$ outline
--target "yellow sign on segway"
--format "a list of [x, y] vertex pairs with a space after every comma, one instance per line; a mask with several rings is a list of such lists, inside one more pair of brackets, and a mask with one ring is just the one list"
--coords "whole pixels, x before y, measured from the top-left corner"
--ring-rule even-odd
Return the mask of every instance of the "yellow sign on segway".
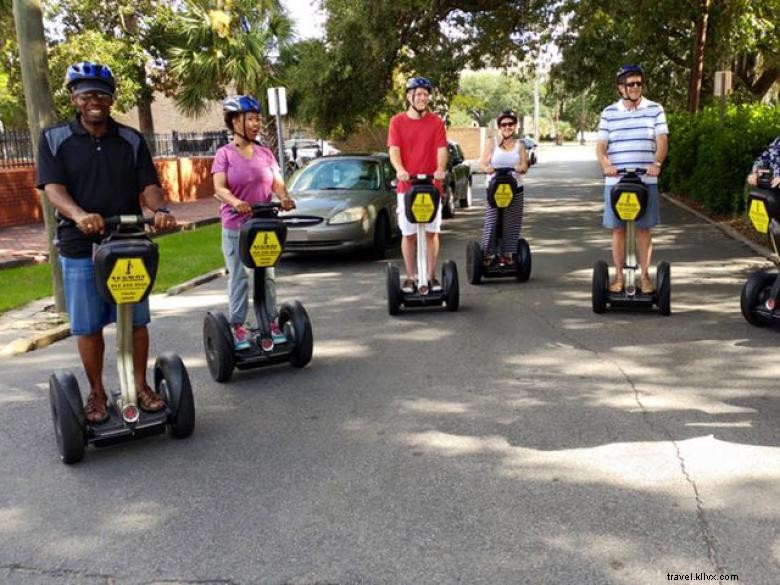
[[275, 231], [258, 231], [250, 248], [249, 252], [257, 267], [271, 267], [275, 265], [282, 252], [282, 247], [276, 234]]
[[755, 229], [759, 232], [764, 234], [768, 233], [769, 223], [769, 218], [764, 201], [757, 199], [752, 199], [751, 202], [749, 212], [749, 217]]
[[641, 210], [641, 206], [636, 193], [632, 192], [622, 192], [615, 206], [619, 218], [624, 221], [635, 221]]
[[499, 184], [494, 195], [495, 200], [497, 208], [504, 208], [508, 207], [511, 203], [514, 196], [512, 188], [509, 184]]
[[118, 259], [109, 276], [106, 284], [116, 304], [138, 303], [142, 299], [151, 283], [151, 279], [142, 258], [132, 257], [134, 258], [122, 258]]
[[433, 220], [433, 215], [435, 207], [430, 193], [418, 193], [411, 207], [413, 215], [418, 223], [427, 223]]

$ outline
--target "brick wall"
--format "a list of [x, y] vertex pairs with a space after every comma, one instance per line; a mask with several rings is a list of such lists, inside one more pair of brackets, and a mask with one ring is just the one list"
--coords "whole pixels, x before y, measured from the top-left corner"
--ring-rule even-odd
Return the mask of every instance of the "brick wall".
[[466, 159], [479, 159], [486, 135], [485, 128], [452, 127], [447, 130], [448, 139], [459, 143], [464, 152]]
[[[42, 222], [43, 218], [38, 192], [35, 188], [35, 167], [27, 167], [18, 169], [0, 169], [0, 227], [5, 227]], [[211, 197], [213, 193], [213, 185], [210, 172], [213, 157], [194, 157], [177, 159], [155, 159], [154, 163], [167, 199], [176, 202], [190, 201], [203, 198]]]
[[42, 222], [43, 219], [38, 192], [35, 188], [35, 167], [27, 167], [15, 169], [0, 169], [0, 226], [6, 227], [31, 223]]

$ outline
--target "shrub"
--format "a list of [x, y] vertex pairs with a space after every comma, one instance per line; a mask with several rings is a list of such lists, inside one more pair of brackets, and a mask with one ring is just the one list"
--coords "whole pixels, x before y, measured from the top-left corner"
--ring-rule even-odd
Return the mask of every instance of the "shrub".
[[705, 208], [716, 213], [734, 214], [744, 211], [744, 179], [749, 172], [755, 159], [780, 132], [780, 108], [757, 105], [741, 105], [728, 107], [722, 124], [718, 108], [710, 107], [695, 116], [690, 114], [673, 114], [669, 116], [670, 138], [670, 148], [667, 168], [662, 176], [661, 187], [671, 192], [692, 197], [703, 204]]

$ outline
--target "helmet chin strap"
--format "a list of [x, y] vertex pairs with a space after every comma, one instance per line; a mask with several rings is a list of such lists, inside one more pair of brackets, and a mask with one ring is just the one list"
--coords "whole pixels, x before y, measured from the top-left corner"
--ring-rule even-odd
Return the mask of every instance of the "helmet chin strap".
[[624, 91], [619, 91], [619, 94], [623, 100], [629, 101], [633, 103], [639, 102], [640, 98], [641, 97], [631, 98], [629, 95], [627, 90], [622, 90]]

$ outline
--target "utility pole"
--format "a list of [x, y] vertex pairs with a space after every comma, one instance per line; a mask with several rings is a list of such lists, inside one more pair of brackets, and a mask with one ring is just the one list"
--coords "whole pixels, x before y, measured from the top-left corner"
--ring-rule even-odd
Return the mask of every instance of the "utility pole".
[[[13, 11], [21, 64], [21, 68], [29, 130], [31, 134], [34, 155], [37, 162], [39, 137], [43, 128], [56, 122], [56, 116], [49, 84], [46, 45], [43, 27], [41, 0], [13, 0]], [[56, 224], [54, 210], [42, 190], [38, 191], [42, 208], [49, 250], [49, 262], [51, 269], [56, 310], [61, 313], [66, 312], [65, 297], [57, 251], [54, 243]]]

